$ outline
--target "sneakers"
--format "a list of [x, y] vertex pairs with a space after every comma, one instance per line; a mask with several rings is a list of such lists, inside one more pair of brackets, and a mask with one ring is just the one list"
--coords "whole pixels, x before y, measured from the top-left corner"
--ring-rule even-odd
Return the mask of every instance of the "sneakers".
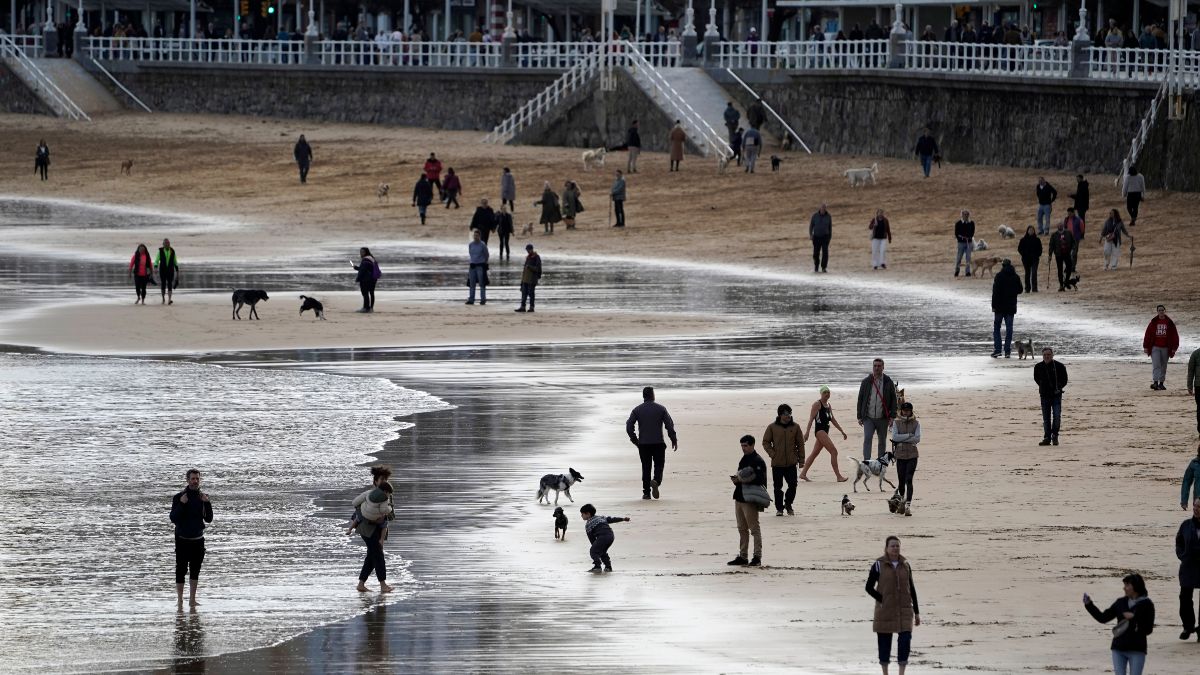
[[990, 355], [993, 359], [998, 358], [1001, 356], [1001, 352], [994, 352]]
[[652, 488], [651, 489], [651, 493], [654, 499], [660, 499], [659, 482], [657, 481], [651, 481]]
[[602, 568], [598, 565], [594, 565], [593, 567], [588, 570], [588, 572], [597, 574], [603, 572]]
[[644, 491], [642, 497], [643, 500], [649, 500], [651, 499], [651, 495], [648, 491]]
[[1048, 446], [1052, 443], [1050, 438], [1044, 438], [1040, 443], [1039, 441], [1039, 446]]
[[761, 566], [761, 557], [753, 557], [749, 562], [747, 566], [755, 566], [753, 567]]
[[469, 300], [464, 303], [467, 305], [473, 305], [476, 303], [472, 300]]
[[732, 560], [727, 563], [727, 565], [732, 566], [745, 566], [749, 565], [749, 561], [746, 558], [739, 555]]
[[913, 516], [911, 509], [911, 503], [906, 503], [904, 507], [904, 516], [909, 517]]
[[784, 516], [784, 512], [781, 510], [777, 510], [776, 515], [777, 517], [781, 517]]
[[604, 566], [604, 570], [602, 570], [606, 573], [612, 572], [613, 570], [611, 564], [609, 564]]
[[786, 506], [785, 510], [788, 516], [794, 516], [795, 514], [793, 508], [790, 506]]

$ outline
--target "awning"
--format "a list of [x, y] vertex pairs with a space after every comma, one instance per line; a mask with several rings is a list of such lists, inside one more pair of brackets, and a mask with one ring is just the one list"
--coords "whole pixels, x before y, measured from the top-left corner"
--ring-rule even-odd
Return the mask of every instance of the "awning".
[[[539, 12], [554, 16], [565, 15], [568, 9], [572, 15], [601, 15], [601, 0], [519, 0], [513, 4], [521, 7], [528, 6]], [[637, 0], [617, 0], [616, 14], [634, 16], [639, 10]], [[643, 1], [641, 12], [645, 13], [645, 5]], [[700, 16], [700, 10], [696, 9], [696, 15]], [[655, 7], [656, 11], [661, 11], [661, 8]], [[704, 11], [707, 12], [707, 4]], [[513, 11], [517, 11], [516, 6]]]
[[[103, 8], [107, 13], [113, 10], [124, 11], [144, 11], [148, 9], [153, 12], [185, 12], [190, 11], [190, 0], [107, 0], [102, 3], [98, 0], [84, 0], [83, 5], [85, 11], [99, 11]], [[196, 6], [198, 13], [209, 13], [213, 11], [209, 3], [197, 1]], [[77, 7], [76, 3], [71, 3], [71, 9]]]
[[[869, 8], [882, 7], [891, 8], [895, 5], [895, 1], [879, 0], [777, 0], [777, 6], [782, 7], [805, 8], [822, 8], [831, 9], [856, 7]], [[1002, 6], [1016, 6], [1020, 4], [1020, 0], [1002, 0], [989, 2], [964, 0], [902, 0], [903, 7], [918, 6], [960, 6], [964, 5], [979, 6], [990, 4], [994, 4]]]

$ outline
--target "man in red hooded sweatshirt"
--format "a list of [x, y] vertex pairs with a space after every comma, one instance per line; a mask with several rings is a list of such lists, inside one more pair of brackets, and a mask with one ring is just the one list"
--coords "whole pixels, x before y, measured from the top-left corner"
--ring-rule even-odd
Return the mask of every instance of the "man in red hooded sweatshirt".
[[1168, 360], [1173, 357], [1178, 349], [1180, 341], [1178, 332], [1175, 323], [1165, 314], [1165, 306], [1157, 305], [1157, 314], [1150, 322], [1145, 332], [1143, 343], [1144, 353], [1152, 357], [1152, 370], [1153, 382], [1151, 386], [1151, 390], [1165, 390], [1164, 384]]

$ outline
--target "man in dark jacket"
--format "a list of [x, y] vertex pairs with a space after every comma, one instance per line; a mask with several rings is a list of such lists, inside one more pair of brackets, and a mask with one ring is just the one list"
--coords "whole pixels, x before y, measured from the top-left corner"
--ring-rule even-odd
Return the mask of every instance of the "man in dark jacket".
[[1088, 182], [1083, 175], [1077, 175], [1077, 184], [1075, 192], [1069, 195], [1074, 201], [1074, 206], [1077, 216], [1086, 223], [1086, 213], [1089, 209], [1090, 205], [1090, 190]]
[[1175, 544], [1176, 554], [1180, 562], [1179, 574], [1180, 590], [1179, 598], [1180, 602], [1179, 614], [1183, 625], [1183, 631], [1179, 639], [1186, 639], [1193, 633], [1197, 633], [1197, 640], [1200, 641], [1200, 632], [1197, 632], [1196, 615], [1193, 603], [1193, 594], [1196, 588], [1200, 588], [1200, 499], [1194, 499], [1192, 503], [1193, 516], [1182, 523], [1177, 534]]
[[823, 202], [810, 219], [810, 237], [813, 247], [814, 272], [827, 272], [828, 257], [832, 231], [832, 218], [827, 209], [827, 205]]
[[[526, 244], [527, 256], [522, 271], [520, 288], [521, 292], [521, 306], [514, 312], [522, 312], [535, 313], [535, 291], [542, 275], [542, 263], [539, 255], [532, 244]], [[525, 308], [528, 300], [528, 310]]]
[[724, 122], [728, 130], [731, 143], [734, 134], [739, 126], [740, 118], [740, 112], [734, 106], [733, 102], [729, 101], [724, 111], [723, 116]]
[[751, 128], [756, 129], [761, 129], [766, 120], [766, 115], [764, 105], [761, 98], [756, 98], [747, 110], [747, 119]]
[[1056, 262], [1059, 285], [1058, 291], [1065, 291], [1065, 282], [1073, 275], [1074, 265], [1071, 253], [1074, 249], [1074, 237], [1066, 228], [1064, 223], [1060, 223], [1055, 233], [1051, 235], [1048, 247], [1048, 257]]
[[638, 128], [638, 120], [634, 119], [631, 123], [626, 136], [625, 145], [628, 153], [627, 166], [627, 173], [637, 173], [637, 161], [641, 148], [640, 134]]
[[490, 233], [496, 226], [496, 219], [495, 212], [491, 208], [487, 199], [481, 199], [473, 215], [469, 226], [469, 230], [478, 230], [481, 236], [481, 240], [486, 244], [488, 241]]
[[[756, 485], [765, 488], [767, 484], [767, 467], [762, 457], [755, 452], [754, 446], [755, 438], [750, 435], [743, 435], [740, 440], [740, 445], [743, 455], [738, 464], [738, 472], [730, 478], [735, 486], [734, 495], [736, 520], [739, 534], [739, 554], [727, 564], [733, 566], [761, 566], [762, 543], [759, 522], [759, 513], [763, 507], [746, 501], [743, 496], [743, 485]], [[750, 537], [754, 539], [753, 557], [748, 559]]]
[[972, 277], [971, 256], [974, 245], [975, 223], [970, 218], [969, 210], [962, 210], [959, 218], [954, 227], [957, 249], [954, 276], [958, 278], [962, 259], [966, 258], [966, 277]]
[[871, 461], [871, 441], [873, 436], [877, 436], [878, 456], [882, 457], [887, 437], [887, 431], [892, 419], [897, 416], [898, 398], [895, 385], [891, 378], [883, 374], [885, 365], [883, 359], [877, 358], [873, 360], [872, 371], [860, 384], [856, 406], [858, 422], [864, 429], [863, 453], [864, 461]]
[[939, 155], [939, 149], [936, 141], [930, 133], [929, 129], [922, 129], [922, 134], [918, 139], [913, 152], [919, 157], [923, 173], [925, 178], [929, 177], [935, 155]]
[[1037, 232], [1039, 235], [1050, 234], [1050, 228], [1052, 209], [1052, 205], [1057, 197], [1057, 192], [1055, 188], [1046, 181], [1044, 177], [1039, 177], [1035, 190], [1038, 204], [1037, 217]]
[[433, 185], [423, 172], [414, 187], [413, 196], [413, 206], [418, 208], [421, 225], [425, 225], [428, 206], [432, 203], [433, 195]]
[[186, 472], [187, 485], [185, 489], [173, 496], [170, 519], [175, 526], [175, 546], [177, 601], [180, 608], [183, 603], [184, 576], [188, 576], [190, 582], [189, 603], [191, 607], [199, 606], [196, 597], [200, 570], [205, 554], [204, 531], [207, 523], [211, 523], [213, 519], [213, 511], [209, 495], [200, 491], [200, 472], [196, 469], [191, 469]]
[[309, 169], [313, 155], [311, 148], [307, 142], [304, 135], [300, 135], [299, 139], [294, 147], [294, 156], [299, 168], [300, 182], [305, 184]]
[[991, 356], [996, 359], [1001, 353], [1001, 336], [1000, 332], [1001, 322], [1005, 324], [1005, 335], [1003, 345], [1003, 353], [1005, 358], [1010, 358], [1011, 354], [1012, 330], [1013, 319], [1017, 310], [1018, 298], [1022, 291], [1022, 282], [1009, 259], [1003, 259], [1001, 271], [995, 275], [992, 293], [992, 310], [994, 314], [994, 325], [993, 330], [994, 350]]
[[872, 20], [869, 24], [864, 34], [866, 39], [871, 40], [877, 40], [884, 39], [886, 36], [881, 26], [876, 21]]
[[[673, 450], [677, 452], [677, 438], [672, 418], [666, 408], [655, 401], [655, 394], [652, 387], [644, 387], [643, 392], [644, 402], [633, 409], [626, 423], [626, 430], [631, 442], [638, 447], [642, 470], [643, 499], [659, 498], [664, 469], [666, 444], [663, 439], [663, 429], [665, 428]], [[653, 476], [650, 474], [653, 465]]]
[[1068, 382], [1067, 372], [1064, 365], [1055, 360], [1052, 348], [1046, 347], [1042, 350], [1043, 360], [1034, 367], [1034, 379], [1038, 386], [1042, 410], [1044, 429], [1044, 439], [1038, 444], [1044, 446], [1053, 445], [1057, 446], [1060, 426], [1062, 392]]

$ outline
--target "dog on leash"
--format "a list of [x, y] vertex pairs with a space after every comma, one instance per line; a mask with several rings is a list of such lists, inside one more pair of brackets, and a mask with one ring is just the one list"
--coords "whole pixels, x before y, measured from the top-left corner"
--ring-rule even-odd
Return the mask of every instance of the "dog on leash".
[[556, 507], [553, 516], [555, 523], [555, 527], [554, 531], [556, 540], [565, 541], [565, 537], [568, 526], [569, 520], [565, 514], [562, 507]]
[[775, 155], [770, 155], [770, 163], [772, 172], [776, 172], [778, 171], [783, 160], [779, 156]]
[[232, 318], [236, 320], [241, 320], [240, 311], [244, 305], [250, 305], [249, 319], [260, 319], [256, 310], [257, 302], [270, 300], [268, 294], [263, 290], [253, 290], [239, 289], [232, 292], [232, 299], [233, 309], [232, 314]]
[[1006, 225], [1002, 224], [998, 227], [998, 232], [1003, 239], [1011, 239], [1015, 238], [1016, 233], [1012, 228]]
[[1032, 339], [1027, 339], [1024, 341], [1014, 341], [1018, 351], [1018, 356], [1019, 360], [1024, 360], [1028, 355], [1031, 359], [1034, 353]]
[[521, 236], [532, 235], [533, 233], [533, 224], [534, 223], [530, 222], [523, 226], [522, 225]]
[[602, 167], [605, 165], [605, 159], [607, 152], [606, 148], [601, 147], [596, 149], [587, 150], [583, 151], [581, 156], [584, 170], [587, 171], [591, 167], [595, 166]]
[[858, 466], [855, 479], [852, 486], [856, 493], [859, 480], [863, 481], [864, 488], [869, 492], [868, 480], [872, 477], [879, 477], [879, 490], [882, 491], [882, 483], [887, 482], [895, 491], [896, 485], [886, 478], [887, 469], [894, 459], [894, 453], [889, 450], [878, 459], [867, 461], [857, 461]]
[[841, 503], [841, 514], [845, 516], [850, 516], [855, 508], [856, 508], [854, 504], [849, 500], [848, 495], [844, 494]]
[[390, 185], [386, 183], [380, 183], [377, 189], [377, 198], [379, 202], [388, 201], [390, 204], [390, 198], [389, 194], [390, 190]]
[[565, 494], [573, 504], [573, 499], [570, 493], [570, 487], [576, 482], [581, 481], [585, 478], [573, 468], [569, 468], [569, 474], [547, 474], [540, 479], [537, 495], [539, 504], [544, 500], [549, 505], [549, 490], [555, 490], [555, 503], [556, 507], [560, 491]]
[[126, 159], [122, 162], [120, 172], [123, 175], [131, 175], [131, 172], [133, 164], [133, 160]]
[[848, 178], [850, 187], [865, 186], [869, 180], [872, 185], [876, 185], [876, 177], [878, 169], [878, 164], [874, 163], [870, 168], [863, 168], [849, 169], [844, 172], [844, 176]]
[[975, 260], [973, 264], [975, 275], [977, 277], [982, 277], [984, 272], [990, 273], [994, 276], [994, 267], [1000, 263], [1000, 258], [994, 257], [988, 257]]
[[325, 320], [323, 305], [320, 301], [314, 298], [303, 295], [298, 296], [303, 301], [299, 313], [302, 315], [305, 311], [312, 310], [316, 319]]

